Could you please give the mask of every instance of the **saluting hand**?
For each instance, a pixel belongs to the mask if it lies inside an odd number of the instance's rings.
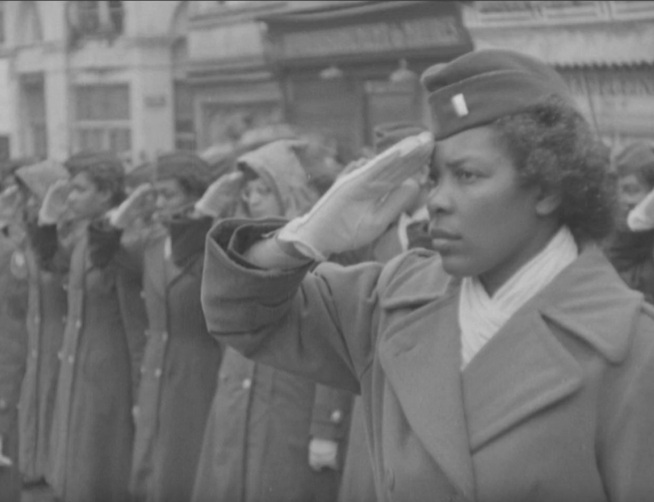
[[[207,189],[202,197],[195,203],[195,209],[198,213],[215,218],[228,216],[229,210],[233,208],[239,196],[244,179],[243,172],[237,171],[222,176],[212,183]]]
[[[50,225],[55,224],[60,221],[67,209],[67,201],[70,190],[70,186],[67,180],[61,179],[53,183],[47,190],[38,215],[38,223],[41,225]]]
[[[126,200],[121,203],[118,208],[111,213],[109,217],[109,221],[115,228],[124,229],[130,226],[136,218],[145,213],[150,207],[152,203],[152,198],[155,193],[154,187],[148,182],[137,187]]]
[[[414,201],[419,189],[418,181],[410,178],[424,168],[433,150],[433,142],[429,133],[424,133],[418,136],[407,138],[361,167],[338,179],[330,189],[316,204],[308,214],[290,221],[278,234],[279,241],[293,244],[300,253],[317,260],[324,260],[331,254],[357,249],[373,241]]]

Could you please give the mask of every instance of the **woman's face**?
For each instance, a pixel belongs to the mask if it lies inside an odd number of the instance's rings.
[[[628,213],[640,202],[645,198],[652,188],[650,187],[635,174],[627,174],[618,178],[617,188],[618,192],[618,199],[620,214],[620,222],[626,221]]]
[[[177,180],[170,178],[156,181],[154,185],[156,193],[155,212],[157,219],[165,219],[189,207],[196,199],[190,196],[182,187]]]
[[[279,216],[283,216],[283,211],[279,201],[273,188],[268,186],[261,177],[247,181],[242,191],[242,197],[246,205],[249,215],[253,218],[259,218]]]
[[[68,197],[68,202],[69,208],[75,216],[82,219],[93,218],[99,216],[109,209],[110,194],[103,191],[99,191],[96,185],[85,172],[80,172],[71,179],[70,186],[70,191]]]
[[[429,194],[430,232],[436,250],[441,253],[444,270],[455,276],[479,276],[490,294],[544,246],[558,226],[550,214],[555,210],[542,201],[537,188],[526,188],[519,185],[517,173],[512,161],[496,139],[496,133],[489,127],[481,127],[462,132],[437,143],[431,177],[438,183]]]

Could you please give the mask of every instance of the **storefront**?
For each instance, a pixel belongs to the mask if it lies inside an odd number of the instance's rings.
[[[321,133],[337,140],[344,160],[348,160],[358,155],[362,147],[370,145],[373,128],[380,123],[402,121],[429,123],[429,118],[418,76],[427,67],[440,62],[446,62],[472,49],[471,41],[462,23],[459,2],[401,1],[382,2],[336,2],[308,8],[277,13],[261,19],[266,23],[272,47],[270,61],[284,92],[284,113],[287,120],[302,130]]]
[[[212,146],[235,144],[246,131],[283,120],[282,95],[280,87],[266,61],[263,24],[255,18],[284,8],[285,2],[253,2],[242,4],[210,4],[191,15],[188,39],[188,60],[185,83],[191,97],[198,150],[204,150]]]

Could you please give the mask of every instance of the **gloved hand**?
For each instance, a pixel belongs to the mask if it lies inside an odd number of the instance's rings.
[[[630,230],[634,232],[648,231],[654,228],[654,191],[652,191],[639,203],[629,212],[627,219],[627,224]]]
[[[315,471],[320,471],[325,468],[336,470],[338,469],[338,443],[334,441],[320,438],[312,438],[309,445],[309,466]]]
[[[203,195],[195,204],[195,210],[200,214],[214,218],[218,218],[226,215],[235,204],[238,199],[244,178],[243,172],[237,171],[222,176],[212,183],[207,189]]]
[[[4,451],[3,448],[4,444],[2,436],[0,436],[0,468],[4,468],[13,466],[13,462],[12,459],[4,455]]]
[[[322,261],[332,254],[357,249],[373,241],[414,201],[419,189],[418,181],[410,178],[425,167],[433,150],[433,143],[430,132],[403,140],[364,165],[339,179],[306,215],[291,220],[277,235],[278,241],[283,245],[291,244],[302,254],[315,260]]]
[[[152,203],[152,197],[154,194],[154,187],[148,182],[137,187],[126,200],[121,203],[118,207],[109,214],[109,221],[112,226],[120,229],[124,229],[130,226],[136,218],[147,211]]]
[[[38,214],[38,221],[39,225],[50,225],[58,223],[67,210],[67,200],[70,190],[70,186],[67,180],[61,179],[52,184],[48,189],[45,195]]]

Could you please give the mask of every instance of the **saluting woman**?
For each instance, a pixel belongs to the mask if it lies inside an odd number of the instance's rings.
[[[651,464],[654,453],[654,318],[642,295],[627,288],[595,244],[609,232],[613,212],[606,151],[596,142],[559,75],[540,61],[509,51],[492,50],[470,53],[442,67],[429,68],[421,79],[430,97],[435,147],[429,208],[431,234],[437,253],[413,250],[384,265],[368,264],[347,268],[324,264],[309,272],[315,261],[373,240],[400,212],[415,188],[408,179],[419,170],[432,145],[408,139],[399,151],[347,176],[322,198],[307,217],[286,223],[224,221],[213,229],[207,244],[203,304],[210,330],[220,339],[257,361],[279,366],[362,394],[378,499],[404,501],[448,500],[509,501],[641,501],[654,494]]]

